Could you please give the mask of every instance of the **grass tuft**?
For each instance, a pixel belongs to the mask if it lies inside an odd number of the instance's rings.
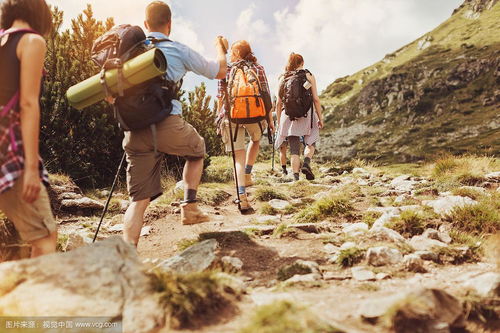
[[[347,197],[340,195],[333,195],[335,196],[325,197],[315,202],[315,203],[299,212],[295,217],[298,223],[302,223],[317,222],[327,218],[330,218],[342,216],[347,216],[351,214],[354,208],[349,201]]]
[[[210,163],[208,167],[204,170],[203,179],[205,182],[216,183],[226,183],[233,180],[234,175],[232,161],[231,157],[225,156],[216,156],[210,158]]]
[[[269,186],[263,186],[265,187],[261,187],[256,190],[255,197],[257,200],[266,202],[275,199],[286,200],[287,196],[283,193]]]
[[[254,313],[249,324],[244,328],[239,331],[239,333],[302,333],[342,333],[344,332],[320,320],[309,310],[303,306],[298,305],[286,300],[281,300],[259,307]]]
[[[175,328],[181,328],[196,324],[200,317],[215,315],[222,309],[232,305],[233,301],[241,295],[242,291],[236,287],[227,276],[219,273],[209,272],[194,273],[183,275],[178,275],[159,270],[155,270],[149,273],[152,288],[159,296],[160,302],[167,312],[171,319],[171,326]]]
[[[496,233],[500,228],[500,211],[487,202],[482,201],[477,204],[460,207],[455,207],[446,218],[447,221],[451,222],[456,230],[471,233],[475,235],[478,235],[486,233]]]
[[[342,250],[341,250],[337,258],[336,263],[340,266],[344,268],[351,267],[358,263],[362,261],[365,255],[365,250],[364,250],[354,247],[346,249]]]
[[[399,217],[393,219],[386,224],[387,227],[394,230],[398,232],[405,237],[410,237],[416,235],[422,234],[425,229],[425,219],[423,215],[419,212],[411,210],[404,210]]]

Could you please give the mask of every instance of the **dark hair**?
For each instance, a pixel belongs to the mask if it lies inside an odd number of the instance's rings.
[[[0,2],[0,27],[3,29],[7,29],[11,27],[15,20],[22,20],[29,24],[32,29],[45,36],[49,34],[53,29],[52,16],[50,9],[44,0],[4,0]]]
[[[299,54],[294,53],[292,52],[289,57],[287,65],[285,69],[285,71],[289,72],[290,71],[294,71],[299,67],[304,64],[304,60],[302,56]]]
[[[169,5],[162,1],[152,1],[146,8],[146,20],[150,28],[154,30],[159,29],[163,27],[171,22],[171,11]]]
[[[240,58],[246,61],[257,63],[257,59],[253,53],[249,43],[245,40],[239,40],[232,45],[232,49],[237,49],[239,53]]]

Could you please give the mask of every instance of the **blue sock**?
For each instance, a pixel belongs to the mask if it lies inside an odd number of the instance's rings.
[[[251,174],[253,167],[253,165],[246,165],[245,170],[245,174]]]
[[[245,194],[246,192],[246,187],[244,186],[238,186],[238,193],[241,194]]]

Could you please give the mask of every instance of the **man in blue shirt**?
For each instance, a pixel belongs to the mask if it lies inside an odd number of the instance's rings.
[[[137,245],[143,223],[144,213],[150,202],[162,194],[160,173],[163,154],[158,154],[154,148],[154,138],[151,129],[126,132],[123,144],[127,157],[128,166],[127,171],[127,186],[132,202],[126,212],[125,217],[124,240]],[[186,158],[183,176],[184,186],[184,201],[181,205],[181,218],[183,224],[188,225],[209,221],[209,217],[198,208],[196,200],[197,189],[202,175],[205,150],[205,141],[191,125],[182,119],[182,105],[180,101],[173,99],[172,104],[173,108],[170,116],[156,124],[157,152],[180,156]],[[218,37],[215,44],[218,56],[217,61],[209,61],[186,45],[172,41],[165,41],[155,45],[164,52],[168,65],[166,76],[168,80],[180,83],[185,74],[190,71],[210,79],[221,79],[225,77],[227,68],[226,54],[227,46],[227,40]],[[145,25],[149,32],[149,36],[159,39],[168,39],[171,31],[171,11],[168,5],[161,1],[154,1],[147,6]]]

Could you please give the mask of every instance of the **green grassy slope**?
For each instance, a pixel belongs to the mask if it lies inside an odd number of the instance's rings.
[[[445,22],[419,39],[388,55],[381,61],[350,76],[338,79],[324,90],[321,97],[326,108],[327,132],[322,141],[322,155],[327,158],[347,159],[353,157],[376,159],[388,162],[418,160],[439,152],[463,153],[468,152],[496,154],[500,153],[500,20],[500,2],[493,7],[480,13],[473,13],[469,6],[464,6]]]

